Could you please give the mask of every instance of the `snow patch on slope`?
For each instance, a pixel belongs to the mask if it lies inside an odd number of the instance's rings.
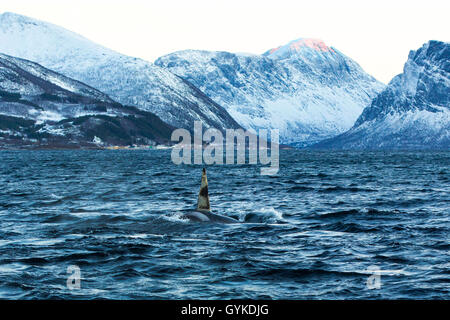
[[[216,52],[188,50],[173,53],[158,59],[155,64],[166,68],[197,86],[215,101],[226,108],[231,115],[244,127],[250,129],[279,129],[281,142],[303,145],[334,136],[349,129],[365,107],[376,94],[385,86],[368,75],[353,61],[336,50],[326,46],[322,42],[301,40],[293,42],[275,51],[261,55],[242,55],[225,52]]]
[[[353,149],[450,149],[450,80],[450,44],[438,41],[429,41],[416,51],[411,51],[405,64],[403,73],[393,78],[387,87],[372,102],[363,112],[351,129],[343,134],[314,146],[318,148]]]
[[[87,84],[104,92],[117,101],[125,105],[132,105],[156,114],[164,121],[177,127],[192,129],[193,120],[201,120],[206,127],[229,128],[235,128],[240,127],[223,108],[216,104],[196,88],[169,71],[141,59],[126,56],[96,44],[79,35],[49,23],[11,13],[5,13],[0,16],[0,52],[34,61],[46,67]]]

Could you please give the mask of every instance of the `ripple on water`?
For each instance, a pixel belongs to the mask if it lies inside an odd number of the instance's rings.
[[[278,176],[261,176],[254,166],[208,166],[209,189],[213,211],[239,219],[242,224],[228,225],[190,223],[183,214],[195,207],[201,166],[175,166],[170,160],[170,151],[80,151],[0,151],[0,183],[6,187],[0,193],[0,297],[32,299],[47,298],[111,298],[115,299],[140,298],[184,299],[188,298],[345,299],[394,299],[398,298],[449,299],[449,210],[450,152],[400,152],[394,153],[318,152],[280,150],[281,167]],[[82,273],[83,290],[75,293],[66,288],[67,268],[78,264]],[[379,291],[366,290],[365,283],[370,273],[370,266],[380,267],[383,286]]]

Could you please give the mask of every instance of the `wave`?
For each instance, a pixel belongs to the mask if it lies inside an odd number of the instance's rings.
[[[294,186],[290,188],[286,191],[289,193],[292,193],[302,191],[312,191],[316,190],[312,187],[304,186]]]
[[[179,212],[174,212],[176,213],[168,213],[160,215],[159,218],[170,222],[179,223],[189,223],[190,221],[183,214]]]
[[[316,190],[320,193],[329,193],[348,192],[352,193],[361,192],[378,192],[378,190],[374,189],[358,187],[348,187],[335,186],[331,187],[327,187],[322,189]]]
[[[257,210],[254,212],[245,214],[244,218],[244,222],[249,223],[277,223],[284,222],[283,215],[280,211],[278,211],[272,207],[268,207],[270,208],[264,208]]]
[[[326,276],[333,277],[361,277],[360,273],[351,271],[347,272],[314,268],[309,269],[305,268],[268,268],[248,273],[247,276],[252,279],[261,279],[273,281],[282,280],[293,280],[293,281],[305,278],[316,277],[322,277]]]
[[[58,214],[48,218],[43,221],[43,223],[57,223],[75,221],[80,220],[80,218],[70,214],[66,213],[67,214]]]
[[[334,231],[344,232],[351,233],[361,233],[378,232],[382,229],[379,226],[375,227],[369,227],[359,224],[360,223],[351,222],[345,223],[340,221],[326,226],[326,228],[330,229]]]
[[[321,214],[318,216],[321,218],[333,218],[346,216],[351,215],[355,215],[360,213],[360,210],[356,209],[351,209],[347,210],[343,210]]]

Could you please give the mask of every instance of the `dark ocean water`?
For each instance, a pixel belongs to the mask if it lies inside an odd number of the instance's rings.
[[[174,166],[170,160],[170,151],[111,150],[105,151],[0,151],[0,298],[15,299],[83,299],[100,298],[123,299],[229,299],[236,298],[271,299],[450,299],[450,153],[382,153],[280,151],[281,168],[278,176],[260,176],[258,166],[208,166],[208,175],[211,204],[216,213],[236,217],[244,223],[231,225],[192,223],[183,219],[183,214],[195,206],[201,175],[201,166]],[[81,270],[81,290],[67,289],[67,267],[76,264]],[[366,284],[372,273],[370,268],[381,268],[380,289],[369,289]]]

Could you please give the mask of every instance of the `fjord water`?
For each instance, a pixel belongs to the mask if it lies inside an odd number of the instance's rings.
[[[280,156],[281,167],[278,176],[261,176],[257,165],[208,166],[209,191],[214,212],[239,219],[243,223],[227,225],[187,222],[182,215],[195,206],[201,175],[201,166],[173,165],[168,150],[107,150],[99,151],[0,151],[0,298],[15,299],[82,299],[101,298],[124,299],[226,299],[241,298],[264,299],[450,299],[450,152],[317,152],[282,150]],[[67,267],[75,264],[81,269],[81,290],[69,290],[66,285],[68,276]],[[372,275],[370,267],[382,269],[379,289],[368,289],[367,280]]]

